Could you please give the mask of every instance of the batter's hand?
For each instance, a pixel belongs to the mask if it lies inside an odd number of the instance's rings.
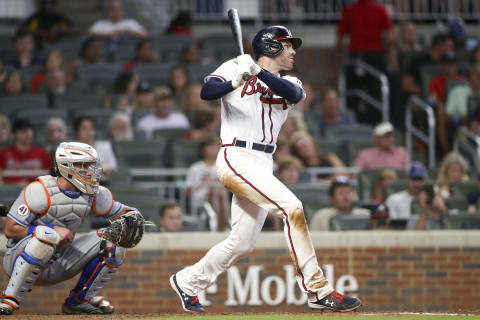
[[[60,239],[60,244],[72,242],[74,238],[74,234],[68,229],[60,226],[55,226],[54,229],[59,235]]]
[[[258,75],[258,73],[262,70],[260,66],[258,66],[251,56],[249,54],[245,54],[240,56],[239,57],[238,55],[237,60],[239,64],[247,64],[249,67],[249,73],[251,73],[253,75]]]
[[[243,78],[243,73],[238,70],[237,74],[236,74],[234,79],[232,79],[232,85],[233,89],[235,89],[241,86],[245,83],[245,80]]]

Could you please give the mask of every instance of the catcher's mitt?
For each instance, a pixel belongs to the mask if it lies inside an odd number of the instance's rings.
[[[150,226],[151,222],[146,221],[141,213],[137,211],[130,211],[115,220],[108,226],[99,230],[99,235],[104,239],[124,248],[133,248],[139,243],[143,236],[145,224]]]

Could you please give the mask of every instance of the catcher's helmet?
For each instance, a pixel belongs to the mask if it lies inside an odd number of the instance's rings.
[[[56,164],[56,168],[59,174],[69,181],[83,193],[91,194],[95,194],[98,190],[99,183],[102,175],[102,170],[98,165],[99,158],[96,150],[91,146],[87,144],[78,142],[63,142],[57,147],[55,156]]]
[[[290,40],[294,49],[300,48],[302,42],[301,38],[293,37],[290,30],[283,26],[271,26],[262,29],[257,33],[253,39],[252,44],[256,60],[261,55],[271,56],[275,56],[279,54],[283,51],[283,46],[280,41],[286,39]]]

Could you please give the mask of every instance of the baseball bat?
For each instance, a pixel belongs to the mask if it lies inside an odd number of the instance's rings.
[[[230,25],[234,39],[239,49],[241,55],[245,54],[244,53],[242,38],[242,32],[241,28],[240,21],[237,9],[233,8],[232,8],[228,10],[228,14]],[[247,81],[250,77],[250,74],[246,72],[245,71],[242,75],[243,80]]]

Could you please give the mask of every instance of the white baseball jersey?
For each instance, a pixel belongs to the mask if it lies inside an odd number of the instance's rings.
[[[275,144],[281,128],[287,117],[289,109],[294,106],[280,96],[275,95],[271,89],[257,77],[252,75],[248,81],[243,85],[222,97],[221,102],[222,107],[221,112],[221,139],[223,144],[231,144],[234,138],[254,142],[266,144]],[[223,81],[230,81],[236,78],[238,65],[233,59],[224,63],[204,79],[207,81],[213,77],[217,78]],[[295,77],[285,76],[283,78],[301,87],[303,91],[302,82]]]
[[[296,271],[296,278],[300,289],[307,294],[310,301],[317,301],[333,291],[318,264],[304,215],[302,203],[285,185],[273,175],[273,163],[272,154],[253,149],[233,146],[234,139],[266,144],[275,144],[281,128],[292,105],[283,98],[276,95],[257,77],[251,76],[249,80],[242,86],[221,97],[222,109],[221,139],[224,145],[220,150],[216,162],[217,173],[221,183],[233,193],[231,211],[231,223],[232,229],[227,239],[213,247],[209,251],[200,261],[179,271],[176,275],[178,286],[189,295],[195,296],[214,283],[219,275],[226,270],[240,258],[253,250],[268,213],[275,214],[284,219],[284,230],[287,243]],[[235,79],[238,72],[236,63],[231,60],[226,62],[205,79],[215,77],[224,81]],[[301,82],[293,77],[283,77],[288,80],[301,87]]]

